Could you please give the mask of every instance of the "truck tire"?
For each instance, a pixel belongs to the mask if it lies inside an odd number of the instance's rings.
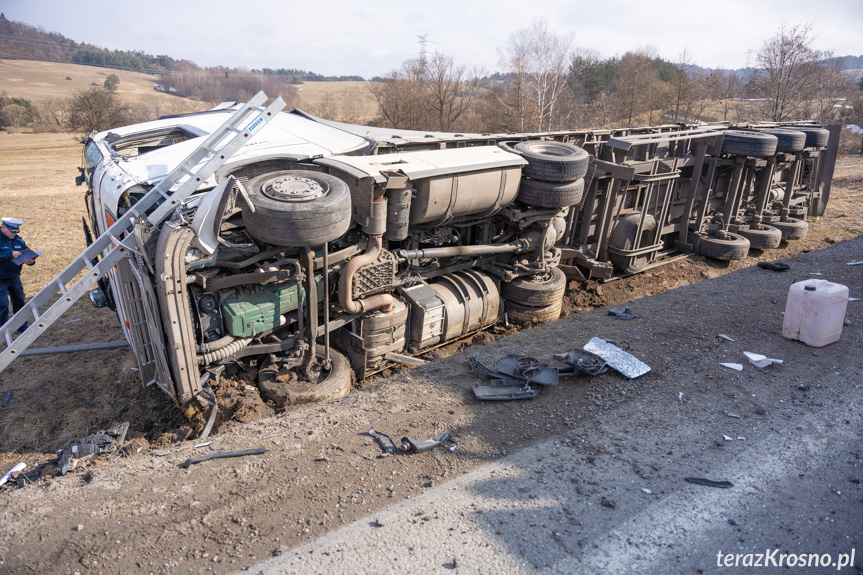
[[[620,217],[609,238],[609,245],[622,250],[632,250],[638,247],[655,243],[655,236],[656,222],[654,217],[648,213],[645,217],[644,223],[640,239],[635,237],[642,212],[632,212]],[[609,253],[609,258],[614,266],[627,273],[637,273],[643,270],[648,264],[650,259],[650,255],[634,256],[626,256],[619,254]]]
[[[562,208],[577,205],[582,199],[584,188],[584,179],[582,178],[569,183],[551,183],[522,177],[520,184],[518,194],[516,199],[528,205],[553,208]]]
[[[780,230],[770,225],[759,224],[755,226],[751,226],[747,229],[740,229],[737,233],[750,241],[750,249],[773,249],[778,248],[782,240],[782,234]]]
[[[769,129],[760,129],[759,132],[772,135],[777,137],[777,151],[782,152],[795,153],[803,150],[806,145],[806,133],[795,129],[771,128]]]
[[[713,259],[726,261],[743,259],[747,256],[750,245],[749,240],[737,234],[727,232],[727,239],[721,239],[714,236],[702,236],[698,243],[698,254]]]
[[[566,276],[560,268],[554,267],[547,272],[531,276],[520,277],[502,285],[502,292],[505,299],[511,302],[527,306],[539,307],[551,305],[562,300],[567,284]]]
[[[348,186],[344,181],[328,174],[312,171],[293,170],[269,173],[259,176],[250,181],[247,187],[248,194],[255,211],[245,204],[242,209],[243,221],[250,235],[257,240],[278,246],[320,246],[345,234],[351,223],[351,199]]]
[[[515,144],[514,149],[528,161],[528,165],[523,167],[523,174],[533,179],[554,182],[569,182],[583,178],[586,172],[589,158],[589,154],[583,149],[573,145],[554,141],[528,141]]]
[[[825,148],[828,144],[830,134],[828,130],[821,128],[798,126],[794,126],[793,130],[798,130],[804,133],[806,136],[805,146],[810,147]]]
[[[260,369],[258,375],[258,384],[261,394],[265,399],[273,402],[280,408],[289,405],[314,402],[338,398],[347,395],[350,391],[352,384],[353,372],[347,359],[343,354],[331,349],[330,354],[332,365],[328,373],[323,373],[322,378],[317,382],[300,381],[295,377],[281,373],[277,365],[267,362]],[[324,361],[324,355],[320,352],[316,355],[320,361]]]
[[[517,325],[524,326],[535,324],[546,323],[557,320],[560,316],[562,308],[562,299],[555,303],[542,307],[535,307],[527,306],[508,301],[505,308],[508,315],[509,321]]]
[[[801,240],[806,238],[808,231],[808,223],[802,220],[789,218],[786,222],[774,221],[769,224],[780,231],[783,240]]]
[[[771,156],[775,154],[777,149],[778,140],[776,136],[769,134],[752,131],[734,130],[726,130],[721,133],[724,134],[724,138],[721,150],[722,154],[753,156],[762,157]]]

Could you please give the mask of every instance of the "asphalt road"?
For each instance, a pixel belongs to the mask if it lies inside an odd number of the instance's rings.
[[[626,323],[632,339],[653,339],[666,353],[645,359],[657,373],[635,397],[630,396],[555,437],[512,454],[357,521],[244,571],[256,573],[622,573],[671,574],[756,572],[863,573],[863,302],[849,302],[842,340],[818,350],[781,337],[782,311],[790,282],[815,276],[848,285],[852,296],[863,297],[863,266],[847,266],[848,261],[863,259],[863,238],[791,259],[792,271],[780,273],[752,268],[631,303],[644,320]],[[745,362],[743,349],[785,359],[784,365],[761,370]],[[565,319],[575,331],[603,321],[604,310]],[[668,336],[703,321],[701,343]],[[732,482],[733,487],[719,488],[685,482],[685,476]],[[675,307],[714,311],[707,319],[696,313],[662,313]],[[717,365],[728,361],[745,363],[740,374]],[[715,338],[717,333],[734,331],[737,343]],[[814,554],[828,566],[812,567]],[[721,323],[724,309],[730,323]]]

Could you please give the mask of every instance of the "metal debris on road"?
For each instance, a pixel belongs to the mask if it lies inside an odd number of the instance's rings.
[[[270,450],[266,448],[255,448],[243,450],[231,451],[216,452],[201,456],[189,458],[179,466],[183,468],[188,468],[192,465],[214,459],[239,457],[251,455],[256,455],[265,453]]]
[[[629,379],[635,379],[642,376],[652,370],[649,366],[631,354],[623,350],[613,343],[597,337],[593,337],[584,347],[583,349],[598,356],[606,362],[608,366],[623,375]]]
[[[715,481],[703,478],[689,477],[685,477],[685,481],[692,483],[711,487],[722,488],[730,488],[734,486],[730,481]]]
[[[396,446],[395,442],[387,435],[377,431],[370,427],[368,432],[375,440],[384,452],[391,455],[419,453],[427,451],[442,444],[449,436],[448,430],[432,438],[415,440],[405,436],[401,440],[401,446]]]

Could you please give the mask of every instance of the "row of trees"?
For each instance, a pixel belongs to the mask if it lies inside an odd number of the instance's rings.
[[[661,59],[653,48],[643,48],[604,60],[596,51],[574,47],[572,35],[555,34],[542,19],[512,34],[500,55],[501,73],[482,78],[476,71],[469,73],[444,54],[435,54],[427,59],[411,59],[370,88],[381,110],[381,122],[396,128],[440,130],[525,132],[580,127],[632,126],[668,122],[729,121],[780,121],[802,119],[834,120],[837,109],[849,112],[849,107],[836,108],[836,103],[860,99],[860,88],[841,70],[841,60],[812,47],[814,37],[810,24],[783,28],[758,51],[758,67],[747,74],[698,68],[685,49],[676,63]]]

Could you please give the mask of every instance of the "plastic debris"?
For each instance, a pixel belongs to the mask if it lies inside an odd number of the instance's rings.
[[[736,339],[732,338],[729,336],[725,334],[718,334],[717,338],[718,337],[724,339],[731,342],[736,342]]]
[[[15,465],[0,478],[0,487],[4,484],[10,479],[12,474],[21,471],[26,468],[26,462],[20,462]]]
[[[597,337],[593,337],[584,347],[583,349],[598,356],[606,362],[608,366],[623,375],[629,379],[634,379],[642,376],[652,370],[649,366],[631,354],[623,350],[613,343]]]
[[[856,301],[860,301],[860,298],[853,297],[849,297],[848,300],[850,302]]]
[[[210,441],[209,441],[194,445],[194,448],[201,448],[206,447],[212,444],[214,442]]]
[[[852,261],[846,263],[850,266],[863,265],[863,260],[859,260],[861,261]]]
[[[684,392],[679,392],[678,399],[679,402],[682,402],[683,400]]]
[[[126,422],[121,424],[117,424],[106,430],[101,430],[74,443],[59,453],[58,466],[64,476],[70,469],[74,469],[79,462],[97,454],[110,452],[116,450],[124,442],[130,424]]]
[[[736,414],[731,412],[727,412],[726,415],[730,417],[740,419],[740,416]]]
[[[648,494],[652,494],[652,492],[650,489],[643,487],[641,489],[644,493]]]
[[[737,371],[742,371],[743,369],[743,365],[739,363],[720,363],[720,365]]]
[[[14,397],[14,389],[8,389],[3,396],[2,401],[0,401],[0,405],[3,407],[7,407],[11,402]]]
[[[769,358],[763,355],[747,351],[744,351],[744,353],[751,363],[757,367],[764,368],[769,366],[774,363],[781,364],[785,362],[780,359]]]
[[[733,441],[733,438],[723,434],[723,437],[725,441]]]
[[[734,487],[732,483],[728,481],[715,481],[703,478],[687,477],[683,479],[688,482],[706,486],[720,488],[729,488]]]
[[[619,308],[615,307],[608,310],[608,315],[617,317],[617,319],[624,320],[628,320],[637,318],[638,316],[634,315],[632,311],[629,307]]]
[[[786,271],[792,267],[788,264],[780,262],[759,262],[757,265],[758,268],[771,270],[774,271]]]

